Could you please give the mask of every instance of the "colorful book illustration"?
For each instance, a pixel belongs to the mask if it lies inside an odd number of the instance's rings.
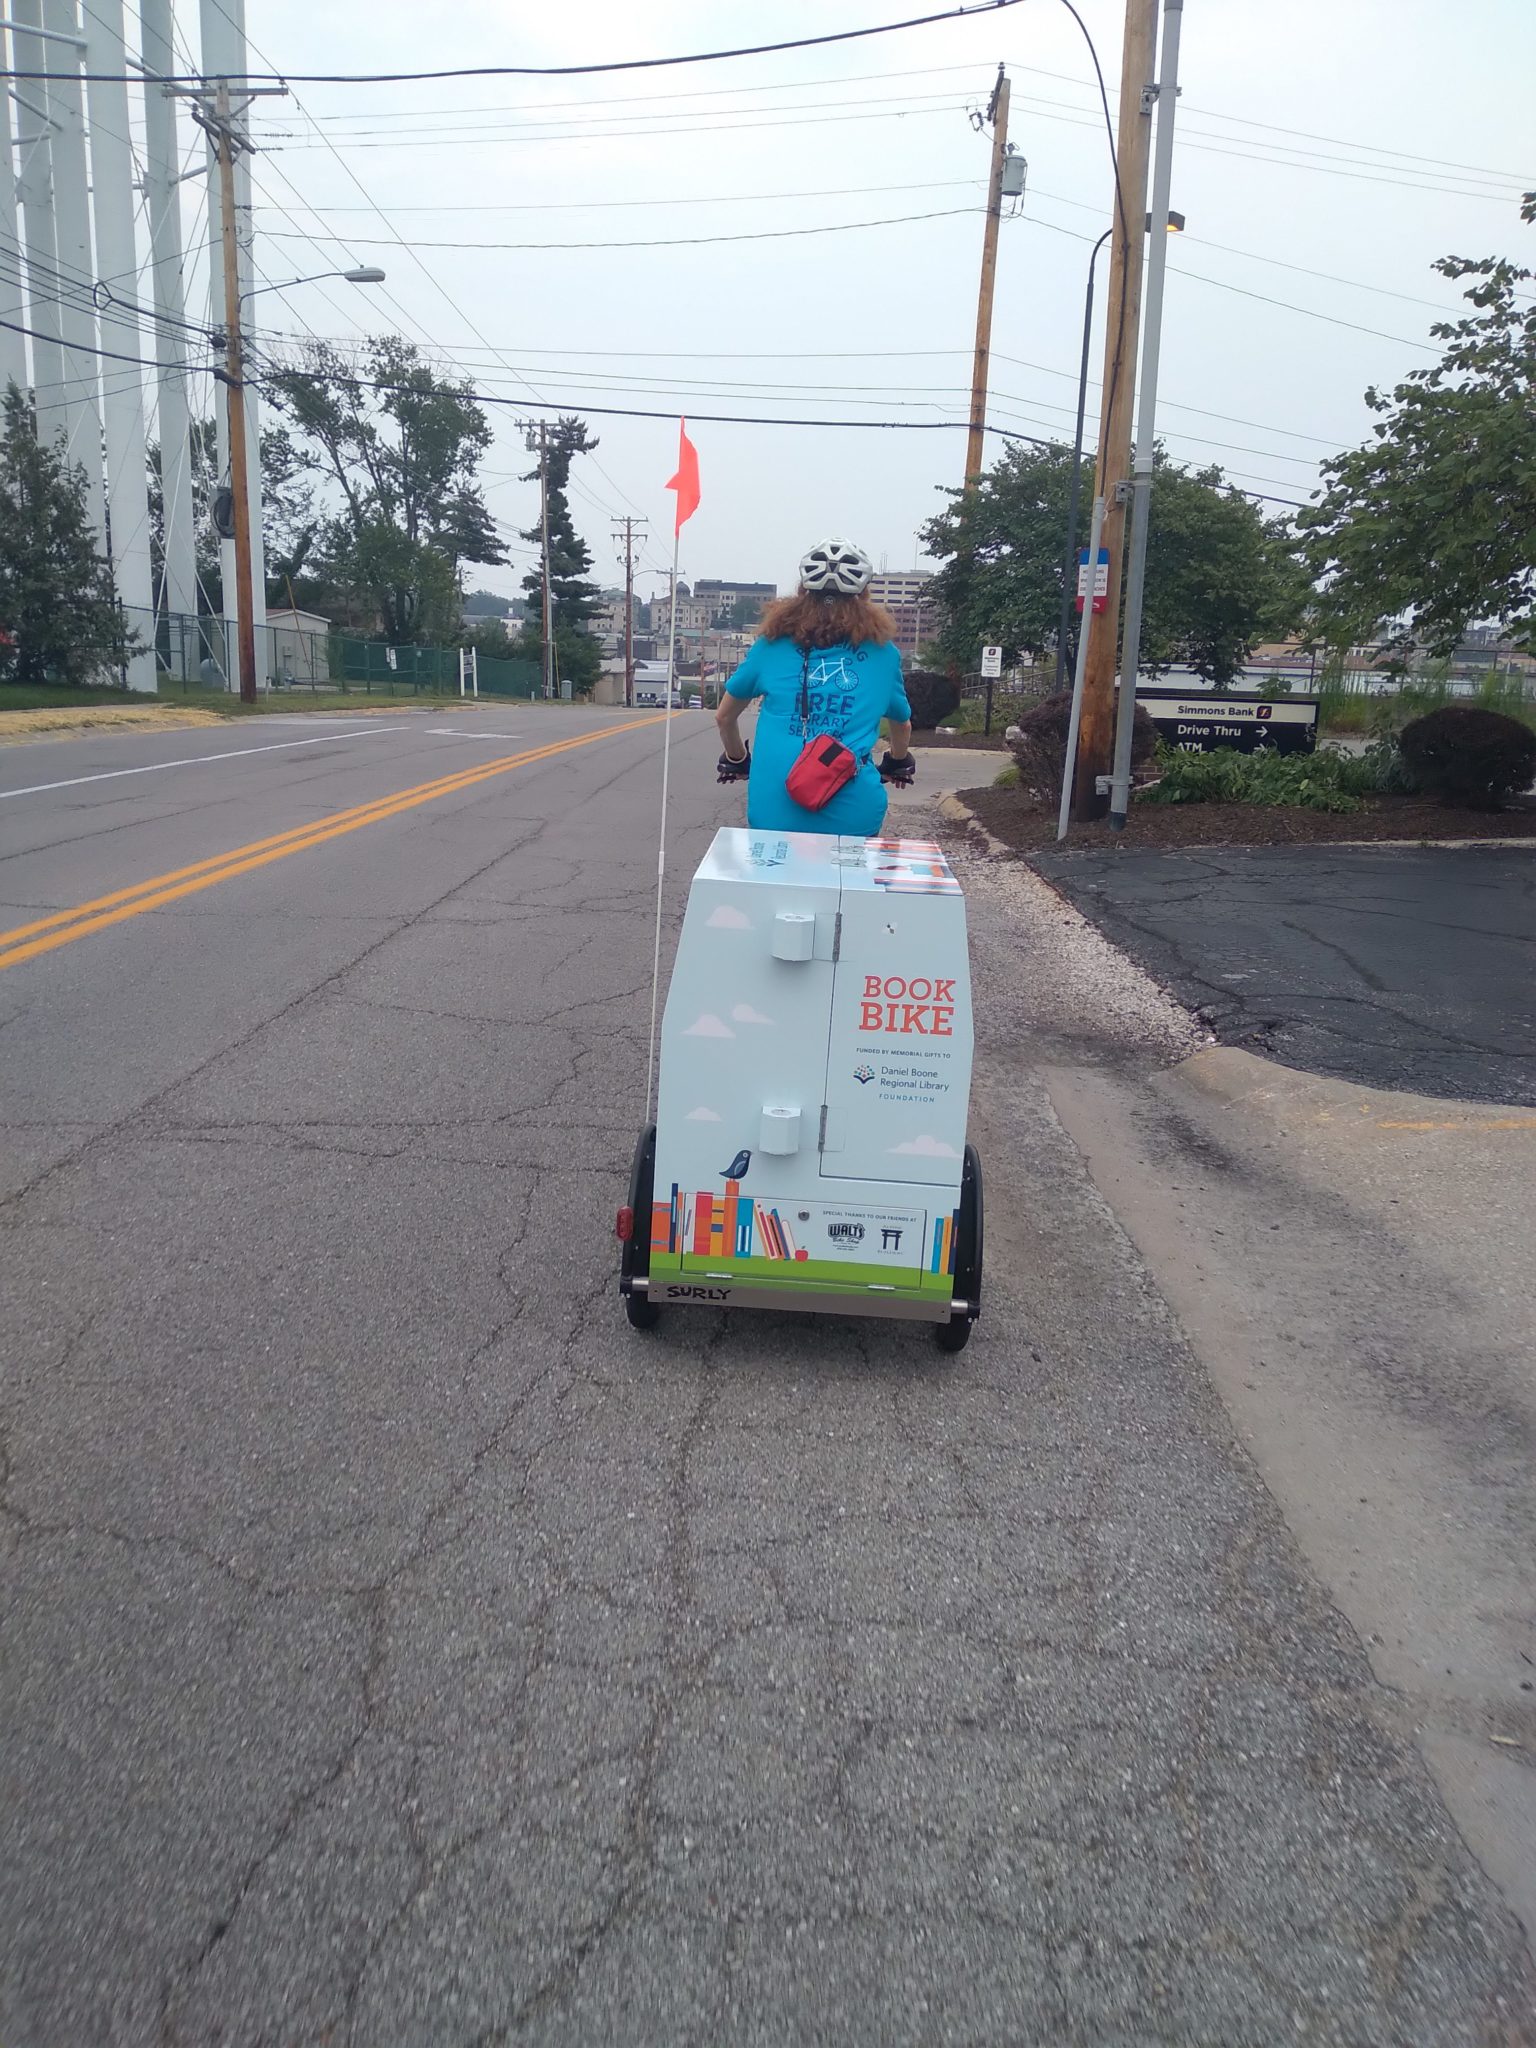
[[[929,1265],[930,1273],[952,1273],[954,1269],[955,1249],[955,1234],[958,1217],[957,1212],[935,1218],[933,1242]]]

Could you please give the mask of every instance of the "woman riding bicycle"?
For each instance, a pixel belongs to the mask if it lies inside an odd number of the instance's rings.
[[[718,765],[720,782],[748,779],[747,820],[751,828],[871,837],[881,834],[887,809],[886,784],[905,786],[913,780],[910,712],[890,615],[866,596],[874,567],[857,545],[834,537],[812,548],[799,563],[799,591],[768,606],[758,638],[728,683],[716,715],[724,750]],[[761,699],[752,751],[740,732],[741,713],[752,698]],[[887,751],[876,765],[874,749],[882,720],[889,720]]]

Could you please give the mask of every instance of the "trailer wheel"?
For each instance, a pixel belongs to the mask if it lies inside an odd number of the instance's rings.
[[[654,1329],[660,1318],[661,1310],[642,1293],[633,1291],[633,1281],[648,1278],[654,1181],[656,1128],[653,1122],[642,1131],[636,1145],[629,1183],[629,1206],[633,1220],[631,1236],[621,1246],[620,1288],[629,1325],[638,1330]]]
[[[967,1308],[934,1329],[938,1347],[949,1354],[961,1351],[968,1341],[972,1323],[979,1317],[982,1285],[984,1227],[982,1168],[975,1145],[967,1143],[964,1156],[956,1238],[954,1294],[965,1301]]]

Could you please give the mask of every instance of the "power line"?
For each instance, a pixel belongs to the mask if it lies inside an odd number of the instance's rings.
[[[477,66],[378,73],[309,74],[242,74],[239,83],[359,84],[404,83],[483,77],[543,77],[580,76],[654,70],[825,46],[998,12],[1019,4],[1021,0],[979,0],[977,4],[886,23],[775,42],[678,55],[571,65],[543,66]],[[81,74],[89,82],[138,83],[140,74]],[[46,72],[11,70],[0,74],[20,79],[47,78]],[[200,75],[160,80],[172,84],[202,84]]]
[[[897,184],[742,194],[692,194],[669,197],[567,201],[503,202],[448,202],[392,204],[391,213],[537,212],[641,208],[648,209],[675,206],[743,204],[910,191],[931,191],[964,186],[979,189],[983,181],[970,177]],[[322,217],[373,210],[359,205],[315,204],[310,210]]]
[[[1428,344],[1378,330],[1286,300],[1279,299],[1169,264],[1170,273],[1185,277],[1311,318],[1394,342],[1402,346],[1428,353],[1435,353]],[[1084,242],[1094,241],[1094,237],[1030,216],[1023,216],[1031,225]]]
[[[572,251],[682,247],[802,237],[918,223],[976,213],[984,209],[963,207],[896,217],[720,235],[698,235],[658,239],[537,242],[434,240],[417,242],[414,246],[434,249],[483,252]],[[391,238],[367,235],[341,236],[322,234],[290,235],[268,231],[268,240],[304,239],[313,243],[335,242],[349,247],[356,243],[389,246]]]

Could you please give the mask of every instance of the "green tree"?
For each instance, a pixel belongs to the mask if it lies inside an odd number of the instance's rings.
[[[1325,495],[1298,517],[1304,561],[1320,585],[1313,622],[1317,636],[1338,647],[1370,638],[1391,621],[1399,657],[1414,646],[1449,655],[1473,623],[1495,622],[1528,648],[1536,649],[1536,302],[1528,291],[1533,272],[1504,260],[1445,257],[1433,266],[1446,278],[1475,278],[1464,294],[1475,311],[1457,321],[1435,323],[1430,332],[1447,346],[1437,365],[1412,372],[1387,395],[1369,388],[1365,402],[1380,416],[1369,441],[1324,463]],[[1536,222],[1536,192],[1522,203],[1522,220]]]
[[[261,453],[265,550],[268,603],[286,607],[290,585],[300,605],[324,604],[334,594],[331,584],[314,573],[314,561],[325,523],[323,511],[317,506],[314,481],[283,425],[270,425],[261,432]],[[190,421],[189,434],[195,564],[199,612],[217,612],[222,609],[222,565],[220,545],[212,524],[211,503],[220,479],[215,420],[207,418]],[[158,598],[164,578],[164,499],[160,443],[151,441],[146,451],[153,585]]]
[[[57,446],[40,443],[30,402],[11,381],[4,394],[0,444],[0,635],[0,679],[37,685],[47,680],[77,685],[106,681],[102,671],[121,666],[138,641],[125,627],[109,566],[99,552],[87,512],[84,470],[69,464]]]
[[[457,629],[457,576],[464,563],[503,565],[507,559],[475,477],[493,435],[483,409],[461,385],[437,375],[415,346],[397,337],[375,337],[366,343],[356,366],[329,344],[312,342],[297,365],[271,372],[264,388],[291,430],[294,470],[319,480],[339,509],[313,535],[314,567],[372,610],[385,637],[394,643],[445,635]]]
[[[1205,677],[1224,683],[1240,672],[1256,640],[1284,629],[1299,615],[1305,587],[1289,551],[1289,535],[1279,523],[1267,522],[1251,502],[1227,486],[1219,469],[1189,470],[1158,451],[1153,479],[1143,626],[1143,666],[1154,671],[1184,661]],[[969,670],[984,643],[1002,642],[1005,663],[1036,658],[1055,645],[1061,601],[1063,548],[1070,491],[1071,450],[1062,445],[1010,446],[969,496],[951,491],[951,505],[922,532],[929,553],[943,563],[932,584],[943,622],[932,644],[942,659]],[[1075,547],[1087,544],[1090,507],[1081,503]]]
[[[559,673],[579,689],[589,687],[601,670],[601,651],[587,629],[598,608],[600,589],[590,578],[592,556],[575,529],[568,498],[570,472],[575,456],[594,451],[599,444],[577,416],[562,416],[548,430],[546,451],[548,547],[552,620]],[[527,657],[543,661],[543,561],[522,579],[532,614],[520,646]],[[544,551],[543,524],[524,530],[522,537]],[[537,482],[540,472],[536,466],[523,480]]]

